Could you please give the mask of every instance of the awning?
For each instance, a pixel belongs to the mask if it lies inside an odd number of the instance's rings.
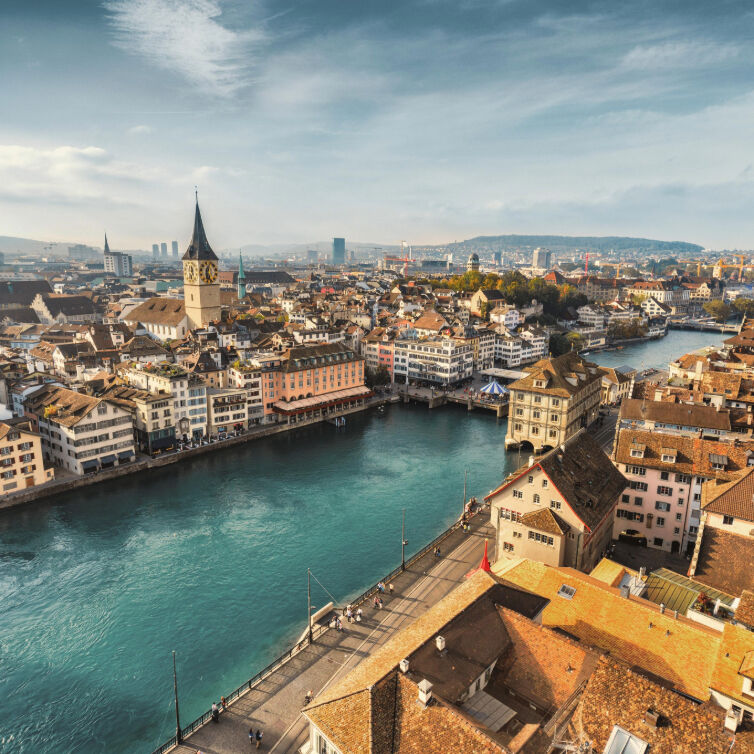
[[[169,437],[160,438],[150,441],[150,447],[152,451],[166,448],[175,445],[175,439],[174,435]]]
[[[277,412],[285,414],[295,414],[319,409],[338,404],[352,401],[368,397],[373,394],[369,388],[362,386],[327,393],[321,395],[288,402],[284,401],[277,402],[272,406]]]
[[[97,468],[100,463],[96,460],[87,460],[82,462],[81,466],[84,471],[88,471]]]
[[[119,461],[130,460],[133,456],[133,452],[131,451],[123,451],[118,453],[118,459]]]
[[[110,454],[105,456],[104,456],[100,459],[100,463],[103,464],[108,464],[113,463],[117,460],[114,454]]]

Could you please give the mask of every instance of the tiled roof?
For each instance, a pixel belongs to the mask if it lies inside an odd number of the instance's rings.
[[[714,406],[681,404],[664,401],[650,401],[628,398],[621,403],[620,420],[640,420],[680,426],[688,426],[711,429],[730,430],[730,418],[728,410],[718,410]]]
[[[549,508],[545,508],[540,510],[529,511],[521,516],[521,522],[528,527],[538,531],[561,536],[568,532],[571,527],[562,518],[558,516]]]
[[[753,629],[754,629],[754,591],[744,589],[741,594],[739,604],[735,611],[735,620]]]
[[[742,687],[744,675],[752,677],[754,668],[751,664],[754,660],[754,633],[743,626],[725,623],[722,634],[720,646],[716,656],[709,688],[724,694],[749,706],[752,704],[751,697],[744,696]]]
[[[717,480],[710,480],[703,485],[701,506],[705,511],[724,515],[728,515],[754,522],[754,465],[740,472],[730,481],[726,483],[721,483]]]
[[[179,325],[186,316],[184,301],[165,297],[154,297],[131,310],[125,319],[129,322],[175,326]]]
[[[542,613],[542,625],[560,629],[578,638],[584,645],[597,647],[628,664],[662,677],[672,687],[702,701],[709,697],[709,682],[712,669],[710,659],[717,654],[720,638],[719,632],[680,616],[676,619],[668,610],[661,614],[659,606],[641,598],[621,596],[620,590],[572,569],[549,567],[541,563],[526,560],[507,562],[494,570],[505,580],[549,599],[549,603]],[[557,594],[563,584],[576,590],[569,599]]]
[[[48,383],[27,397],[26,406],[30,412],[39,416],[43,415],[45,408],[50,406],[53,413],[51,419],[55,422],[64,426],[72,427],[89,415],[91,411],[101,403],[101,399],[96,398]]]
[[[65,315],[75,316],[95,313],[95,308],[92,302],[88,297],[81,295],[51,294],[43,294],[43,300],[50,313],[55,316],[61,313]]]
[[[581,391],[587,385],[596,380],[601,380],[602,374],[596,365],[583,359],[576,352],[569,352],[557,357],[544,359],[524,368],[528,375],[513,382],[508,386],[512,391],[517,389],[532,392],[558,396],[569,397]],[[545,381],[545,387],[535,387],[536,381]]]
[[[704,526],[698,559],[693,578],[696,580],[733,596],[739,596],[745,589],[754,590],[754,539],[709,526]]]
[[[590,741],[594,752],[604,751],[615,724],[647,743],[652,754],[727,754],[730,748],[730,739],[723,726],[724,710],[711,704],[697,704],[665,688],[644,675],[608,657],[602,657],[588,682],[571,722],[571,738]],[[643,721],[648,708],[660,714],[660,724],[653,728]]]
[[[589,573],[591,577],[605,583],[609,586],[614,587],[618,586],[623,577],[627,573],[633,573],[621,564],[607,558],[602,558],[595,568]]]

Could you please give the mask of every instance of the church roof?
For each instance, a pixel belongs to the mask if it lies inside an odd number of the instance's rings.
[[[195,220],[192,239],[185,253],[182,258],[184,260],[216,260],[218,259],[211,247],[206,236],[197,199],[195,213]]]
[[[107,236],[105,233],[104,246],[104,253],[106,254],[110,253],[110,249],[108,243]]]
[[[239,265],[238,280],[241,281],[245,281],[245,275],[243,265],[242,253],[239,253]]]

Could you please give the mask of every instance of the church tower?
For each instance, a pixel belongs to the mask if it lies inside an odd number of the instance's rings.
[[[191,243],[182,258],[184,278],[184,296],[185,308],[191,330],[207,326],[210,322],[220,320],[221,316],[221,305],[220,286],[218,280],[218,259],[208,242],[204,229],[197,199],[195,213],[195,221]]]
[[[246,280],[243,265],[242,255],[239,251],[239,271],[237,281],[237,295],[239,300],[245,299],[246,294]]]

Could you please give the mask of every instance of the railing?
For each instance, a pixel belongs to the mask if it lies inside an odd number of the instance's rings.
[[[231,702],[243,694],[287,662],[311,643],[307,637],[293,646],[240,686],[225,696],[227,703]],[[378,582],[388,582],[401,573],[407,568],[436,547],[453,532],[461,526],[461,520],[454,523],[423,548],[405,561],[405,569],[403,564],[394,569]],[[211,709],[185,727],[181,728],[181,736],[183,740],[211,719]],[[349,600],[349,604],[356,605],[361,604],[378,591],[377,583],[356,597]],[[152,752],[152,754],[163,754],[179,744],[175,735]],[[330,628],[327,624],[312,627],[312,640],[318,638]],[[484,504],[471,517],[488,510],[488,506]]]

